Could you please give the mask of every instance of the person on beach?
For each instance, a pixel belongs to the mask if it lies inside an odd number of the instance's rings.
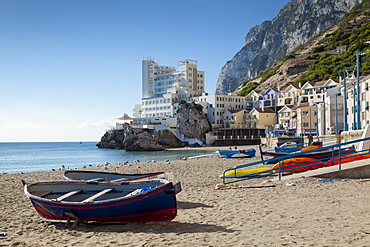
[[[308,138],[309,145],[311,145],[313,141],[313,136],[311,135],[309,135]]]

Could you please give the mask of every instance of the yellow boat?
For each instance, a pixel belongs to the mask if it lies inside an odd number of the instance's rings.
[[[245,168],[241,168],[239,169],[227,171],[226,173],[220,175],[221,178],[225,176],[227,178],[239,177],[242,176],[249,175],[261,172],[263,172],[271,170],[271,168],[255,168],[251,169]]]

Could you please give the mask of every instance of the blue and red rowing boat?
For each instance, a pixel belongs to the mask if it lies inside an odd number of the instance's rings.
[[[161,179],[157,180],[153,180],[117,183],[110,183],[63,181],[41,182],[28,184],[24,182],[24,189],[25,193],[30,199],[37,212],[43,217],[49,219],[66,220],[71,213],[82,220],[91,221],[168,221],[173,219],[177,214],[176,192],[172,183],[166,180]]]
[[[249,149],[245,150],[235,150],[237,151],[229,150],[218,150],[220,156],[224,156],[227,158],[248,158],[255,157],[256,151],[253,149]]]

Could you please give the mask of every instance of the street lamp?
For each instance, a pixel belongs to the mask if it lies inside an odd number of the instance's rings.
[[[347,75],[350,74],[346,71],[350,71],[353,72],[353,70],[349,68],[344,68],[344,131],[348,131],[348,118],[347,99],[347,92],[346,81]]]
[[[356,51],[356,87],[357,93],[356,91],[357,103],[357,107],[353,108],[357,110],[357,130],[360,130],[361,128],[360,110],[360,85],[359,87],[360,81],[360,61],[359,56],[362,55],[364,55],[359,52],[360,51]]]

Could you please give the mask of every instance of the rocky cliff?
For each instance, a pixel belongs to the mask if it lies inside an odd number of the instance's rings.
[[[197,139],[205,143],[205,134],[211,130],[211,127],[208,121],[206,116],[202,110],[202,105],[197,105],[193,103],[184,103],[179,105],[177,116],[177,128],[180,132],[182,134],[187,138],[192,139]]]
[[[155,138],[146,132],[141,133],[137,133],[129,124],[125,123],[123,126],[123,129],[110,131],[106,132],[102,137],[100,142],[96,145],[100,148],[123,149],[130,151],[158,151],[165,150],[164,146],[160,145]]]
[[[216,86],[216,94],[224,94],[228,92],[233,92],[245,81],[256,77],[259,72],[274,64],[287,54],[293,51],[295,47],[306,42],[321,31],[329,27],[346,13],[350,11],[354,6],[362,2],[362,0],[344,0],[340,1],[334,0],[293,0],[280,10],[279,14],[271,21],[264,21],[261,25],[251,28],[245,38],[244,47],[229,61],[222,67]]]

